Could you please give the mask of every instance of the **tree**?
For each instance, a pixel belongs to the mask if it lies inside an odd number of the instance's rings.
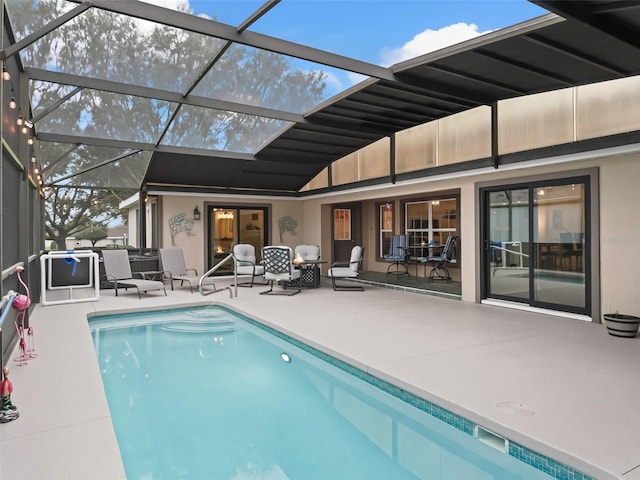
[[[95,247],[96,243],[99,241],[107,238],[107,230],[101,225],[92,225],[87,228],[75,234],[75,238],[80,240],[85,239],[91,241],[92,247]]]
[[[72,188],[47,188],[45,195],[45,231],[48,238],[56,242],[59,248],[64,248],[67,236],[73,236],[92,227],[106,229],[108,224],[123,219],[122,213],[119,209],[119,203],[123,200],[122,193],[109,190],[100,190]]]

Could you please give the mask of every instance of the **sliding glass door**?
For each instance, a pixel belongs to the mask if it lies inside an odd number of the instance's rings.
[[[246,243],[254,246],[256,253],[257,261],[261,260],[262,247],[267,244],[268,234],[268,208],[262,207],[241,206],[243,207],[209,205],[207,210],[208,238],[208,260],[209,268],[228,256],[235,244]],[[232,269],[232,264],[228,264],[225,268],[220,269],[225,271]]]
[[[589,214],[588,210],[589,184],[587,178],[574,178],[482,190],[484,213],[483,297],[525,303],[534,306],[584,314],[589,314],[590,275],[588,249]]]

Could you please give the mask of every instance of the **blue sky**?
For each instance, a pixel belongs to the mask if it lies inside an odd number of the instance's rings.
[[[544,9],[523,0],[283,0],[250,28],[254,31],[381,65],[397,59],[400,52],[413,40],[415,51],[433,50],[435,46],[456,43],[467,36],[503,28],[546,13]],[[214,17],[220,22],[237,25],[262,5],[262,1],[246,0],[146,0],[147,2],[174,8],[177,3],[188,3],[195,13]],[[457,24],[464,24],[456,29],[446,28]]]
[[[253,25],[250,30],[365,61],[373,64],[387,66],[432,51],[545,14],[545,10],[525,0],[283,0]],[[178,4],[187,4],[194,13],[214,18],[221,22],[236,26],[260,7],[265,2],[252,0],[144,0],[150,3],[176,9]],[[360,76],[329,70],[329,87],[336,93],[361,80]]]

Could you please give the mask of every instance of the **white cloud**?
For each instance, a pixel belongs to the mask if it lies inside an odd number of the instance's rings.
[[[460,22],[452,25],[446,26],[438,30],[428,29],[416,35],[401,47],[393,49],[384,49],[381,54],[382,60],[382,65],[387,66],[437,50],[490,32],[490,30],[483,32],[479,32],[477,25]]]

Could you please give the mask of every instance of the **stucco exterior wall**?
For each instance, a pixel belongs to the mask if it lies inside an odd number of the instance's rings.
[[[226,196],[215,196],[175,195],[162,195],[160,225],[161,237],[159,244],[165,246],[173,246],[183,248],[187,267],[197,269],[200,274],[206,272],[207,243],[207,215],[208,207],[213,205],[222,206],[269,206],[271,218],[267,240],[267,244],[280,244],[294,247],[298,244],[307,242],[305,234],[305,220],[304,203],[296,199],[266,198],[262,197],[248,198],[241,198]],[[185,231],[179,232],[172,239],[169,220],[176,215],[183,214],[189,218],[193,218],[193,211],[196,206],[201,213],[201,220],[193,222],[190,235]],[[296,221],[295,233],[287,231],[280,233],[279,220],[288,215]],[[314,236],[310,235],[308,242],[313,240]],[[312,242],[318,243],[318,240]]]
[[[204,243],[206,222],[204,220],[203,200],[197,197],[183,196],[163,196],[161,204],[161,212],[159,220],[159,228],[161,236],[159,240],[158,245],[165,247],[178,247],[183,249],[186,268],[195,268],[200,275],[206,272]],[[193,222],[190,230],[177,232],[172,238],[169,220],[177,215],[183,214],[189,218],[193,219],[193,211],[196,205],[201,213],[201,220]]]
[[[601,248],[601,303],[603,313],[617,312],[640,316],[640,215],[637,210],[640,203],[640,153],[631,156],[607,158],[600,162],[601,234],[600,242]]]

